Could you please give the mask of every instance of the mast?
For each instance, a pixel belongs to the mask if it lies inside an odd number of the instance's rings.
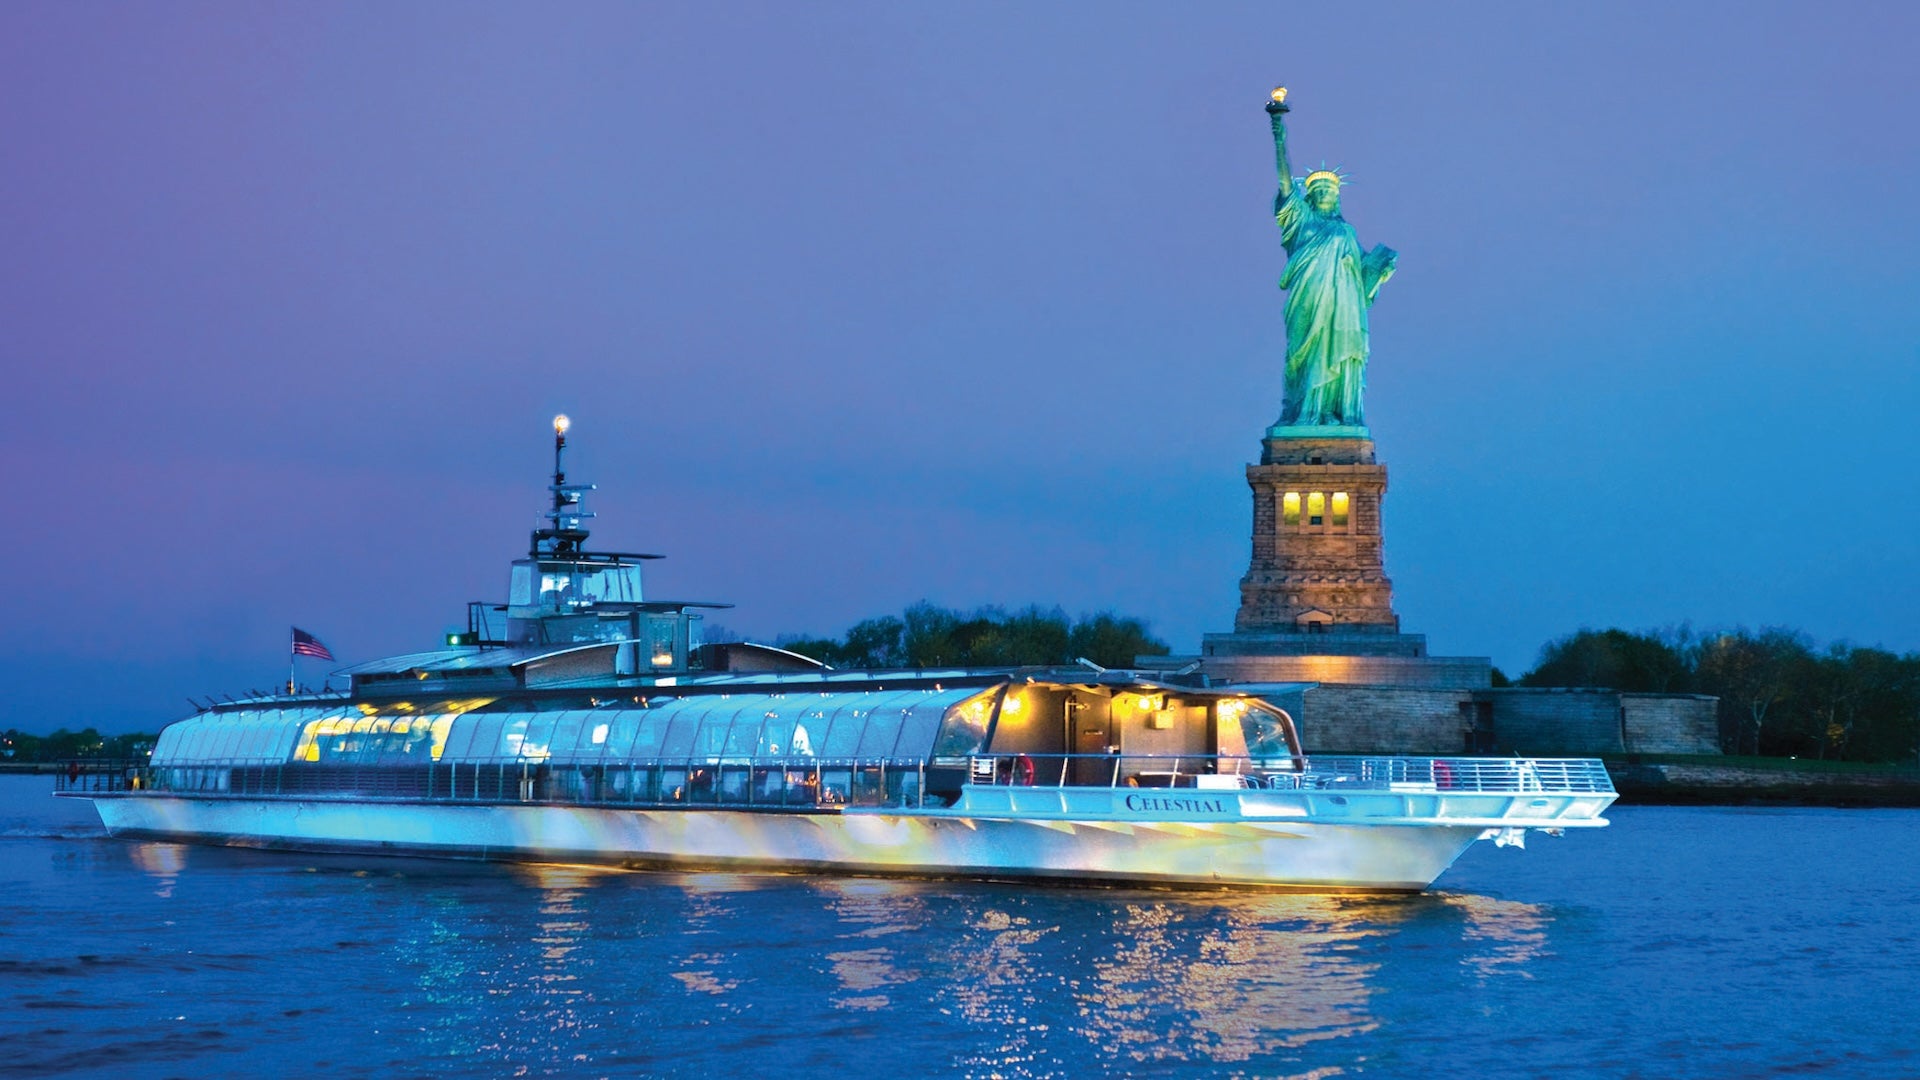
[[[595,489],[594,484],[568,484],[564,467],[564,454],[570,419],[563,413],[552,420],[555,435],[553,480],[549,487],[552,497],[551,508],[543,515],[550,523],[548,527],[535,530],[532,535],[531,553],[534,557],[559,555],[568,556],[580,554],[589,532],[583,525],[584,520],[595,515],[581,508],[584,494]]]

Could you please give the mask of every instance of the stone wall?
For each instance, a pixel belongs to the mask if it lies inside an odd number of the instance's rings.
[[[1720,750],[1716,697],[1704,695],[1649,694],[1626,693],[1621,695],[1627,752],[1653,754],[1719,754]]]
[[[1696,695],[1626,694],[1609,690],[1513,688],[1491,689],[1436,686],[1322,684],[1306,693],[1297,715],[1306,750],[1317,753],[1455,755],[1473,752],[1477,728],[1479,753],[1528,756],[1586,756],[1646,753],[1719,754],[1715,698]],[[1312,681],[1313,676],[1288,674],[1271,681]],[[1317,658],[1260,658],[1268,660],[1305,660]]]
[[[1305,693],[1300,725],[1303,744],[1308,753],[1341,754],[1461,754],[1464,744],[1466,723],[1460,705],[1472,702],[1472,691],[1461,689],[1431,689],[1377,686],[1322,686]]]
[[[1498,752],[1529,756],[1615,754],[1623,752],[1621,694],[1608,690],[1511,688],[1481,692],[1492,705],[1492,743]]]

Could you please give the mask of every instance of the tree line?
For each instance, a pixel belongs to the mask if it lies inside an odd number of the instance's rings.
[[[80,758],[113,760],[122,759],[144,759],[153,746],[156,736],[152,734],[132,734],[106,737],[91,727],[75,733],[62,727],[45,736],[34,735],[11,729],[0,733],[0,762],[32,763],[65,761]]]
[[[1130,668],[1138,655],[1168,655],[1170,646],[1152,635],[1145,621],[1104,611],[1070,619],[1062,609],[1031,606],[1011,612],[998,607],[984,607],[967,613],[923,601],[907,608],[901,615],[872,618],[854,624],[839,639],[790,635],[774,639],[777,646],[818,659],[836,668],[897,668],[1047,666],[1066,665],[1083,658],[1103,667]]]
[[[1602,688],[1628,692],[1695,693],[1717,697],[1721,748],[1727,753],[1869,762],[1920,762],[1920,651],[1903,654],[1841,642],[1819,647],[1804,633],[1784,628],[1701,633],[1682,626],[1643,632],[1584,629],[1543,645],[1537,664],[1517,682],[1526,687]],[[1166,655],[1171,651],[1142,620],[1105,611],[1070,619],[1060,607],[982,608],[966,612],[922,601],[898,615],[861,620],[837,638],[785,635],[774,643],[842,669],[1059,666],[1085,659],[1109,669],[1131,667],[1138,656]],[[77,732],[62,729],[42,737],[14,730],[0,732],[0,761],[33,762],[144,757],[156,740],[153,734],[106,736],[91,727]],[[733,637],[715,627],[714,641]],[[1496,670],[1495,685],[1507,683]]]
[[[1885,649],[1838,642],[1819,647],[1804,633],[1785,628],[1699,633],[1683,626],[1640,633],[1585,629],[1544,645],[1535,668],[1520,679],[1520,685],[1538,687],[1598,687],[1633,692],[1696,693],[1717,696],[1721,748],[1729,753],[1871,762],[1920,762],[1920,653],[1896,654]]]

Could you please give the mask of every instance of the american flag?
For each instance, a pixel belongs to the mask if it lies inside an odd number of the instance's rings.
[[[295,627],[292,631],[292,656],[303,656],[330,661],[336,659],[324,644],[307,632]]]

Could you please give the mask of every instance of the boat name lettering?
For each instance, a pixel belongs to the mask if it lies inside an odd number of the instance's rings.
[[[1212,799],[1174,798],[1131,795],[1125,797],[1125,804],[1129,810],[1142,811],[1225,813],[1225,808],[1222,800]]]

